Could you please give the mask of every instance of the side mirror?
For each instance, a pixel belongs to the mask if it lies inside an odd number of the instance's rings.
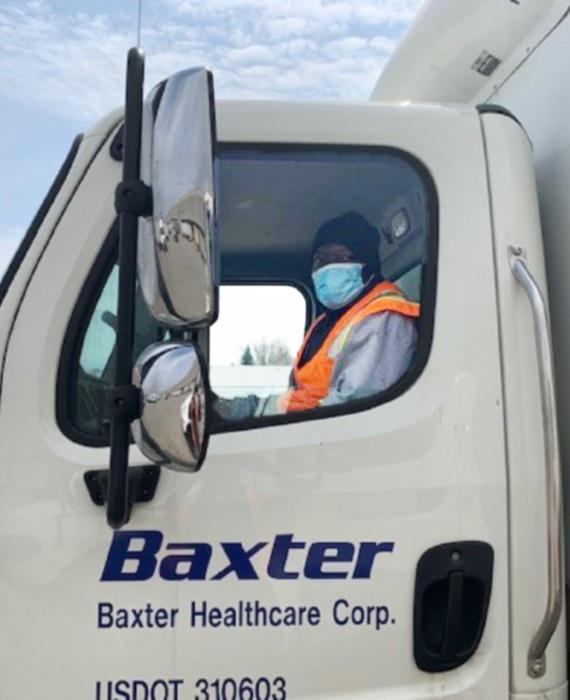
[[[216,304],[217,260],[214,237],[214,182],[215,118],[212,75],[202,67],[177,73],[152,91],[144,103],[141,163],[142,177],[153,189],[153,214],[139,221],[138,271],[143,295],[152,315],[159,323],[173,328],[207,326],[214,322],[217,312]]]
[[[204,69],[193,69],[176,74],[153,90],[143,103],[144,56],[136,47],[128,53],[124,127],[123,176],[115,191],[115,207],[119,217],[119,282],[116,330],[115,380],[105,396],[110,427],[110,454],[106,503],[107,523],[116,530],[129,521],[131,505],[136,499],[129,485],[129,451],[131,426],[141,449],[153,461],[187,471],[197,471],[204,459],[208,443],[207,368],[192,343],[154,345],[141,355],[132,376],[136,287],[136,269],[143,295],[153,317],[168,329],[208,326],[215,321],[217,312],[217,259],[214,236],[214,175],[215,119],[212,75]]]
[[[145,456],[157,464],[166,464],[176,470],[189,472],[198,471],[206,455],[209,432],[207,400],[208,393],[207,372],[203,359],[192,343],[166,342],[149,346],[138,358],[133,371],[133,385],[140,390],[141,402],[141,416],[132,426],[132,432],[137,444]]]

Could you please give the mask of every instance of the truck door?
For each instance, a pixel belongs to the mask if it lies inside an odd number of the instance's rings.
[[[24,698],[259,700],[320,697],[353,698],[506,698],[509,692],[507,498],[497,306],[485,161],[478,115],[470,110],[340,104],[220,103],[218,112],[222,289],[220,330],[212,332],[210,358],[221,357],[218,342],[241,348],[235,365],[260,334],[266,285],[295,287],[296,313],[277,299],[268,312],[302,331],[318,312],[310,274],[311,240],[320,222],[356,210],[378,229],[383,276],[420,307],[415,351],[396,382],[373,394],[361,388],[304,412],[249,411],[217,420],[204,468],[194,476],[163,469],[148,502],[136,504],[127,527],[113,534],[86,486],[85,473],[106,469],[108,449],[100,399],[113,353],[116,296],[113,189],[120,177],[120,164],[109,155],[112,125],[87,137],[103,144],[77,180],[60,218],[40,233],[41,251],[18,295],[4,354],[0,419],[1,513],[2,696]],[[231,357],[224,367],[210,367],[214,392],[229,401],[285,391],[283,371],[254,367],[236,380]],[[141,348],[164,335],[140,308],[137,341]],[[245,284],[255,291],[241,295],[240,314],[224,320],[224,308]],[[130,465],[148,464],[133,445]]]

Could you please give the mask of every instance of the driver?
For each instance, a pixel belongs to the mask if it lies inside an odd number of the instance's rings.
[[[420,312],[419,305],[407,299],[395,285],[383,279],[380,270],[378,230],[357,212],[351,211],[324,223],[315,234],[312,250],[312,278],[317,298],[324,309],[307,331],[291,372],[290,387],[286,393],[262,399],[253,395],[234,399],[217,399],[213,407],[219,416],[227,420],[239,420],[256,415],[274,415],[314,409],[323,406],[332,406],[379,393],[396,383],[406,372],[414,358],[417,344],[416,320]]]

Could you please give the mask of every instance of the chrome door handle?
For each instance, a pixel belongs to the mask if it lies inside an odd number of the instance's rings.
[[[552,346],[550,336],[550,323],[547,304],[537,283],[522,258],[522,248],[509,248],[509,254],[512,271],[526,293],[531,306],[533,319],[538,360],[544,435],[546,469],[548,538],[548,597],[544,617],[532,640],[528,654],[528,675],[533,678],[542,677],[546,671],[545,653],[559,622],[561,616],[564,585],[561,469],[557,428]]]

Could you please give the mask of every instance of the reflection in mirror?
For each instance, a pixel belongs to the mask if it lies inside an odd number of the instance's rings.
[[[153,188],[153,216],[139,222],[139,277],[144,297],[154,318],[161,323],[170,327],[206,326],[212,323],[216,316],[214,226],[214,156],[215,142],[213,92],[210,74],[202,68],[186,70],[175,75],[166,82],[156,114],[157,90],[153,91],[146,100],[143,123],[144,146],[142,160],[143,177]]]
[[[195,471],[199,469],[205,456],[208,438],[207,413],[207,387],[205,366],[195,347],[190,343],[172,343],[156,343],[146,349],[137,360],[133,373],[133,383],[141,392],[141,418],[132,425],[133,436],[141,451],[152,461],[179,471]]]

